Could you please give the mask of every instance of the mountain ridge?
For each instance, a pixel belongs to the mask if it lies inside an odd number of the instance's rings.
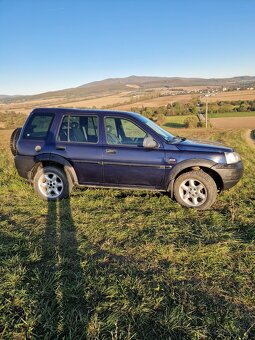
[[[27,99],[46,99],[56,97],[63,97],[63,96],[72,98],[76,97],[86,97],[102,95],[108,95],[121,92],[129,89],[129,85],[134,85],[138,87],[135,89],[148,90],[154,88],[158,88],[167,87],[165,88],[188,86],[240,86],[251,83],[255,85],[255,76],[238,76],[226,78],[215,78],[183,77],[168,77],[146,76],[141,76],[131,75],[131,76],[119,78],[108,78],[83,84],[76,87],[44,92],[32,95],[0,95],[0,100]]]

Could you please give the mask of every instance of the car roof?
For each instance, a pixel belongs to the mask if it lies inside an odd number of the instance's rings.
[[[138,118],[139,117],[143,117],[139,114],[134,112],[117,110],[94,109],[90,109],[70,108],[59,108],[50,107],[52,108],[46,107],[48,108],[39,107],[41,108],[36,108],[31,112],[34,113],[55,113],[60,115],[69,113],[80,114],[78,115],[92,113],[90,114],[105,115],[124,115]]]

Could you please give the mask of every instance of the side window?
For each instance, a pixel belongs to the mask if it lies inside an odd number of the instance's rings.
[[[143,145],[143,141],[146,135],[146,132],[142,130],[142,129],[132,122],[126,119],[121,118],[117,118],[107,117],[105,120],[105,127],[107,143],[109,144],[128,145],[126,144],[132,145],[141,146]]]
[[[65,116],[61,124],[59,132],[58,139],[60,141],[74,142],[97,143],[98,141],[98,117],[94,116]]]
[[[23,138],[28,139],[45,140],[47,137],[54,117],[54,113],[37,113],[33,115],[32,115],[24,131]]]
[[[121,119],[123,120],[121,120],[124,133],[127,139],[128,138],[135,139],[140,138],[144,139],[145,135],[146,135],[144,131],[142,130],[137,126],[131,122],[127,120]]]

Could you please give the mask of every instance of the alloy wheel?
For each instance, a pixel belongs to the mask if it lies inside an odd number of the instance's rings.
[[[42,174],[39,178],[38,183],[38,187],[43,196],[47,198],[58,198],[61,194],[63,192],[64,186],[62,179],[58,175],[53,172],[47,172]]]
[[[185,203],[191,207],[197,207],[201,205],[206,201],[207,197],[207,192],[206,188],[204,184],[198,180],[193,178],[189,178],[191,179],[185,179],[180,185],[179,189],[179,193],[181,198]]]

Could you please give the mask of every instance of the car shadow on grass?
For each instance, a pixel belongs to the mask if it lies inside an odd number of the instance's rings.
[[[86,308],[84,300],[84,279],[82,269],[80,263],[80,258],[76,236],[76,228],[71,214],[70,201],[68,199],[58,202],[48,202],[48,213],[44,237],[42,243],[43,249],[41,261],[34,271],[35,277],[37,284],[37,294],[36,318],[37,322],[33,330],[33,335],[37,338],[63,338],[66,336],[73,338],[85,338],[85,332],[87,320]]]
[[[147,254],[138,254],[125,251],[125,241],[122,248],[119,248],[122,241],[115,240],[115,247],[109,248],[109,238],[102,235],[101,240],[88,239],[84,234],[83,245],[77,242],[77,232],[69,200],[58,202],[49,202],[44,233],[41,239],[34,238],[33,234],[26,241],[38,242],[42,249],[42,254],[39,260],[31,263],[26,274],[27,279],[22,288],[27,291],[27,303],[33,315],[27,315],[27,308],[10,308],[12,323],[7,327],[24,332],[29,322],[30,330],[26,338],[41,339],[117,339],[112,336],[118,331],[120,335],[118,339],[177,339],[192,338],[197,330],[214,338],[242,338],[245,331],[249,330],[249,338],[254,338],[255,331],[251,326],[254,321],[254,309],[243,303],[239,295],[238,280],[223,280],[219,277],[203,279],[197,275],[197,271],[187,266],[191,270],[188,278],[173,274],[176,269],[182,271],[185,263],[176,263],[174,259],[160,259],[156,262]],[[151,230],[143,229],[146,239],[138,233],[134,235],[138,243],[157,239],[163,243],[155,228]],[[17,241],[8,238],[6,241],[10,246]],[[7,221],[8,216],[1,216],[0,221]],[[192,242],[199,243],[195,236]],[[29,256],[25,250],[24,257]],[[191,240],[183,240],[184,244]],[[12,220],[7,222],[14,225]],[[10,293],[6,298],[11,299]],[[37,222],[33,220],[31,226]],[[20,226],[13,225],[15,229]],[[174,241],[167,240],[170,244]]]
[[[203,281],[194,275],[189,280],[172,278],[170,274],[172,269],[176,268],[176,263],[166,259],[161,260],[156,264],[150,261],[149,257],[137,256],[123,252],[109,250],[107,244],[109,238],[103,239],[99,242],[85,239],[80,251],[77,239],[77,232],[71,211],[70,200],[63,200],[59,202],[49,202],[45,232],[42,241],[43,250],[41,259],[34,270],[34,291],[30,293],[35,300],[36,323],[32,334],[34,338],[60,339],[110,338],[111,334],[117,327],[121,328],[123,338],[128,338],[129,333],[137,339],[148,339],[191,338],[194,329],[200,328],[204,330],[214,338],[224,338],[232,330],[227,328],[230,322],[234,323],[239,336],[251,326],[253,314],[249,308],[241,303],[236,303],[235,299],[216,290],[210,288],[211,284],[210,280]],[[148,241],[159,237],[155,228],[151,230],[147,228],[142,231]],[[192,240],[182,239],[182,245],[191,242],[197,245],[198,241],[196,234]],[[139,233],[133,236],[140,242],[145,237]],[[231,291],[232,286],[226,284],[227,291]],[[188,315],[194,315],[192,321],[188,321]],[[196,220],[194,216],[194,225]]]

